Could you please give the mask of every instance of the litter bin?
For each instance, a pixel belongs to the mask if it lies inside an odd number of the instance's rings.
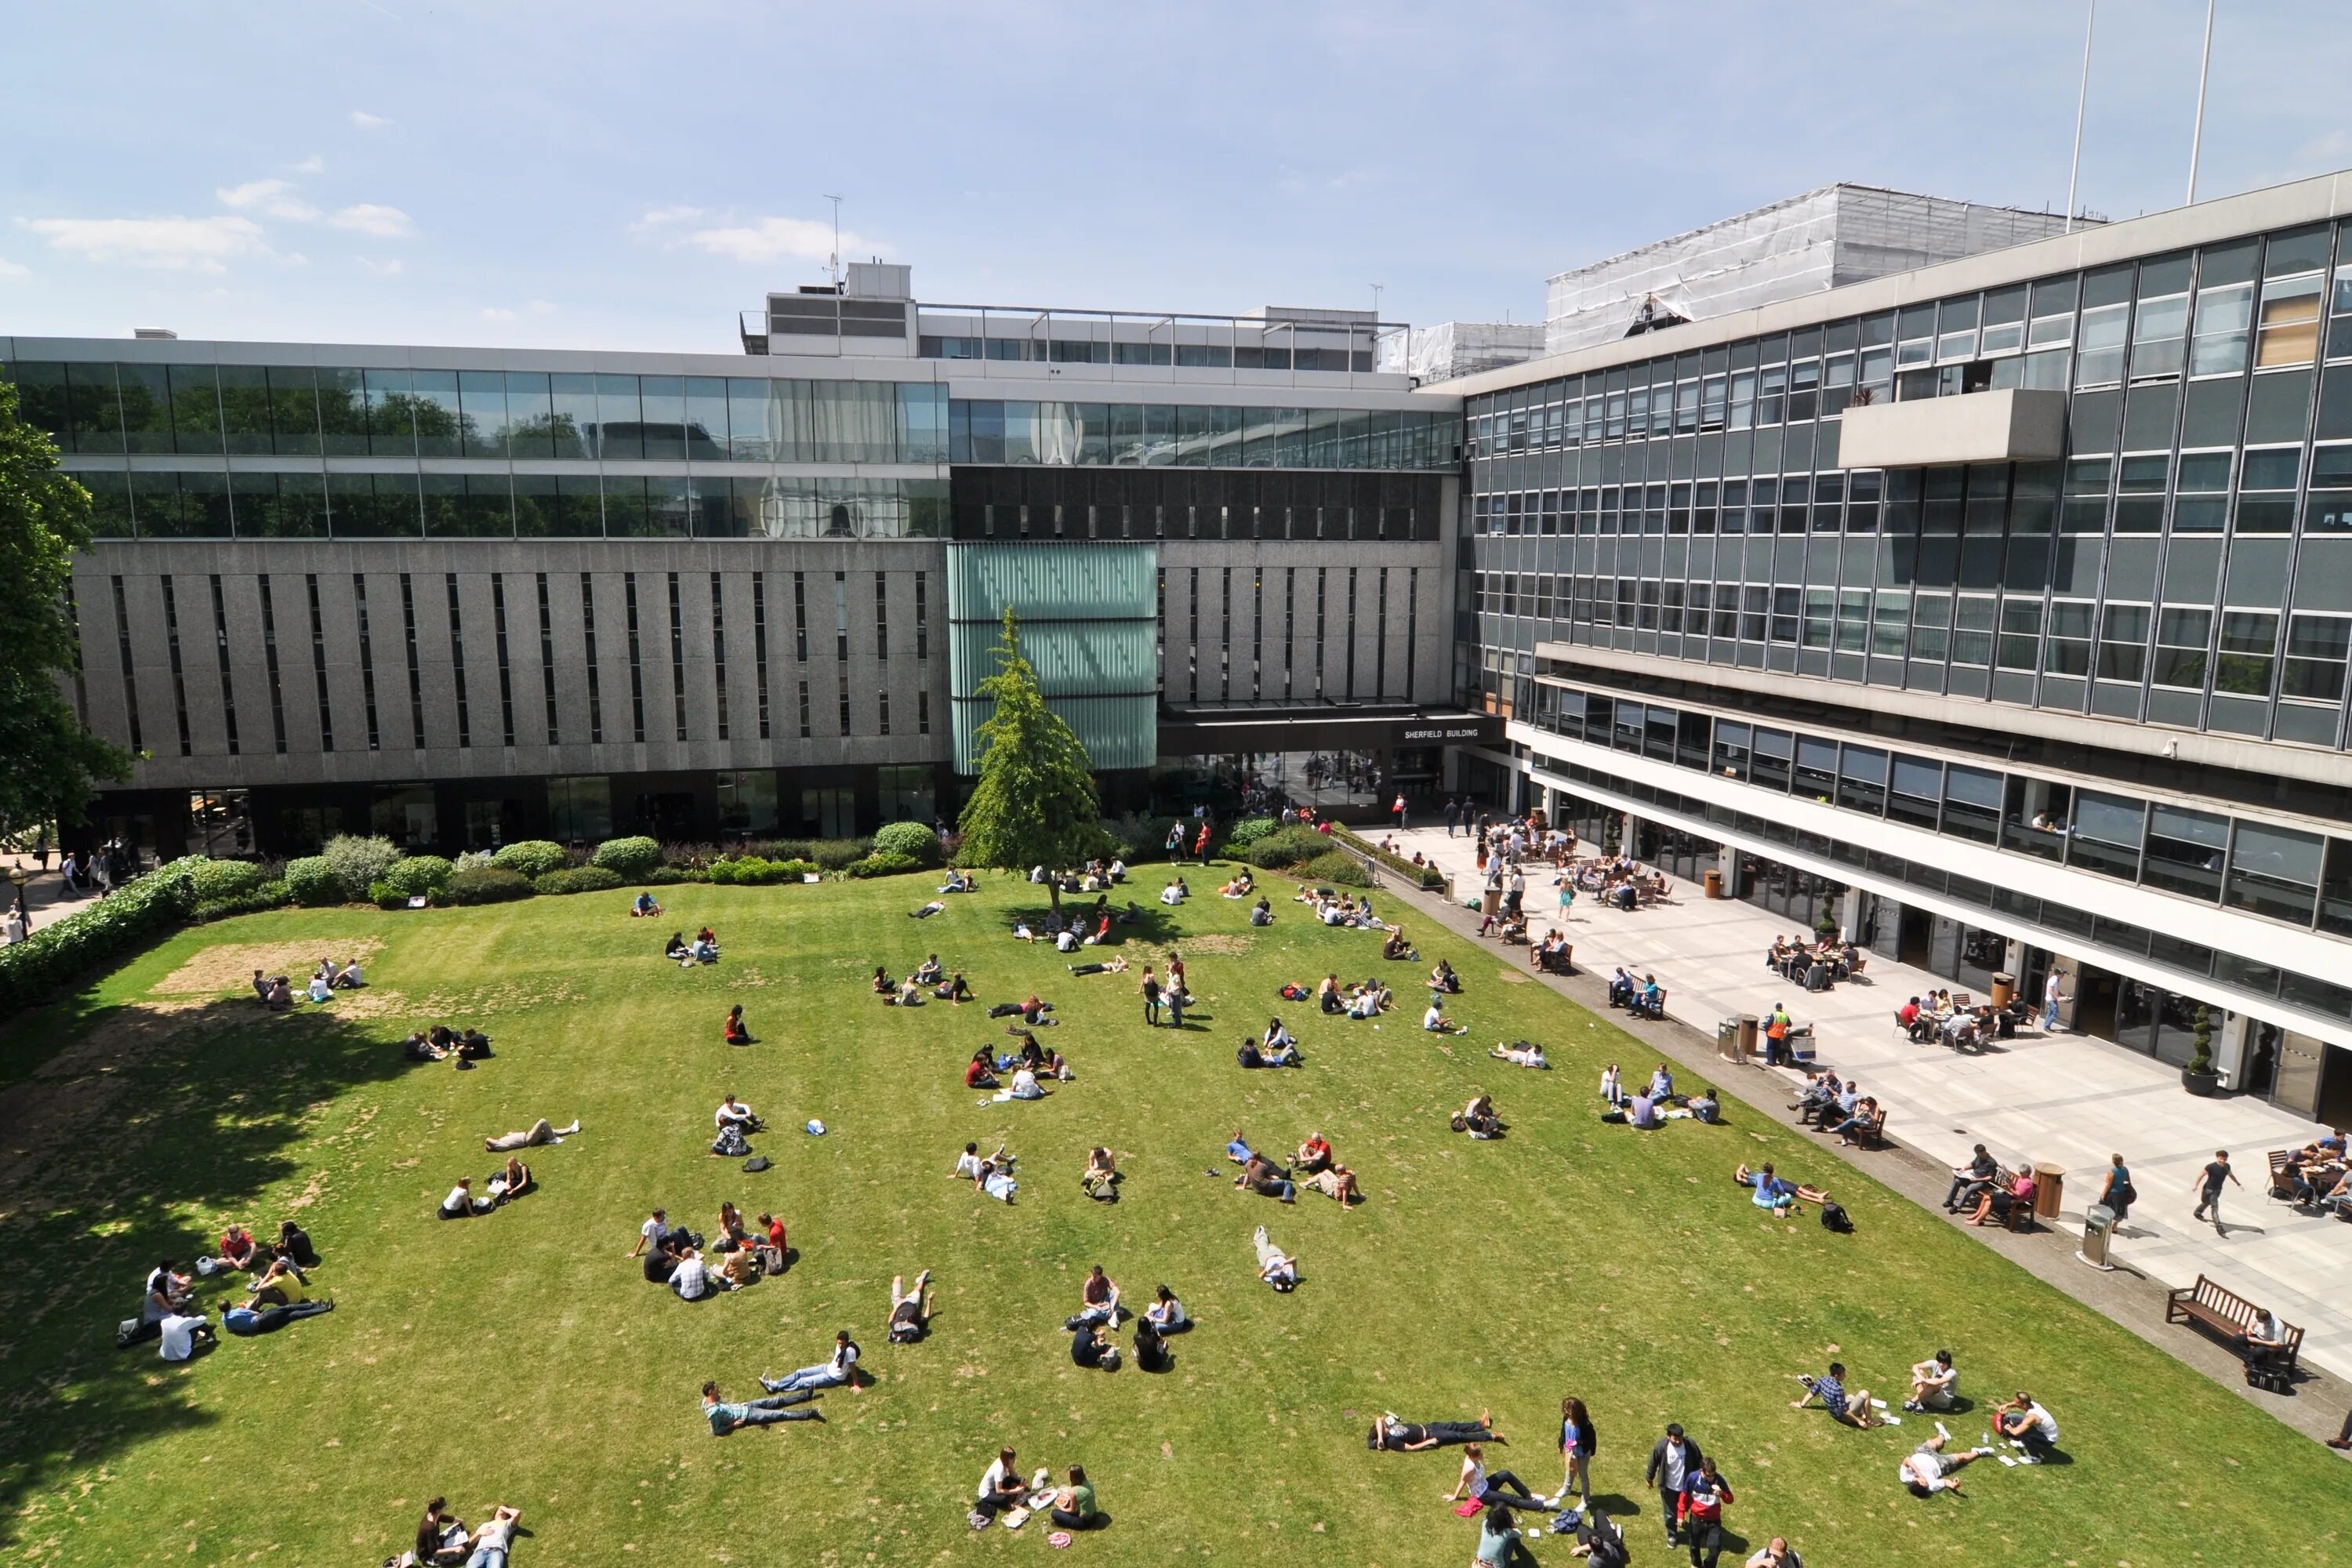
[[[2008,1008],[2015,999],[2016,978],[2013,974],[2006,973],[1995,973],[1991,977],[1990,1000],[1992,1006],[1998,1009]]]
[[[2064,1168],[2052,1163],[2035,1161],[2036,1189],[2033,1212],[2038,1219],[2055,1220],[2061,1213]]]
[[[1708,868],[1704,875],[1705,896],[1711,900],[1721,900],[1724,896],[1724,878],[1719,868]]]
[[[1482,901],[1482,910],[1485,915],[1493,916],[1499,914],[1503,895],[1502,890],[1496,887],[1485,889]]]
[[[2116,1267],[2108,1259],[2108,1250],[2116,1216],[2113,1209],[2103,1204],[2093,1204],[2086,1210],[2083,1245],[2077,1251],[2077,1258],[2103,1271],[2113,1271]]]
[[[1741,1042],[1741,1019],[1737,1016],[1726,1017],[1718,1023],[1717,1039],[1718,1058],[1737,1063],[1744,1058]]]
[[[1737,1030],[1738,1050],[1742,1058],[1753,1058],[1758,1052],[1759,1029],[1760,1021],[1758,1016],[1743,1014],[1737,1016]]]

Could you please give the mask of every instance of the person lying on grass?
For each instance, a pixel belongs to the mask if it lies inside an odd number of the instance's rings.
[[[799,1369],[782,1379],[759,1378],[763,1389],[772,1394],[847,1385],[855,1392],[863,1392],[855,1372],[861,1352],[846,1329],[838,1331],[831,1357],[827,1362]]]
[[[886,1332],[887,1342],[899,1344],[918,1342],[927,1334],[930,1312],[927,1299],[932,1272],[927,1268],[919,1273],[912,1291],[903,1289],[903,1276],[894,1276],[891,1287],[891,1305]]]
[[[1801,1203],[1822,1204],[1828,1201],[1826,1191],[1806,1184],[1792,1184],[1777,1175],[1770,1162],[1753,1173],[1742,1163],[1736,1167],[1735,1183],[1755,1189],[1750,1199],[1754,1206],[1771,1212],[1775,1217],[1785,1218],[1797,1210]]]
[[[727,1403],[721,1399],[716,1381],[704,1384],[701,1396],[704,1414],[714,1436],[724,1436],[742,1427],[765,1426],[786,1421],[824,1420],[822,1412],[813,1407],[793,1408],[819,1397],[814,1390],[795,1390],[742,1403]]]
[[[1286,1173],[1254,1152],[1232,1184],[1287,1204],[1296,1202],[1296,1186]]]
[[[1335,1164],[1323,1170],[1305,1176],[1300,1184],[1339,1202],[1344,1213],[1363,1199],[1353,1172],[1344,1165]]]
[[[1124,958],[1115,957],[1109,960],[1067,966],[1072,976],[1081,976],[1100,973],[1123,973],[1130,967]]]
[[[1916,1497],[1926,1499],[1941,1490],[1961,1495],[1961,1488],[1955,1472],[1976,1459],[1995,1453],[1990,1447],[1976,1447],[1958,1453],[1943,1452],[1950,1436],[1939,1426],[1937,1436],[1923,1443],[1898,1465],[1898,1479]]]
[[[1505,1060],[1526,1068],[1542,1069],[1549,1068],[1541,1046],[1523,1041],[1507,1046],[1498,1043],[1489,1053],[1490,1057]]]
[[[510,1548],[520,1516],[520,1510],[505,1505],[498,1505],[492,1517],[475,1531],[473,1552],[466,1559],[466,1568],[508,1568]]]
[[[1490,1442],[1506,1444],[1507,1440],[1491,1429],[1491,1411],[1482,1410],[1475,1422],[1407,1423],[1391,1412],[1385,1413],[1371,1425],[1366,1446],[1375,1451],[1419,1452],[1451,1445]]]
[[[1866,1431],[1881,1418],[1874,1415],[1870,1394],[1866,1389],[1854,1389],[1850,1394],[1843,1385],[1845,1369],[1842,1363],[1832,1362],[1823,1375],[1791,1374],[1807,1391],[1800,1399],[1791,1403],[1791,1409],[1802,1409],[1817,1399],[1833,1420]]]
[[[1297,1260],[1272,1244],[1265,1227],[1261,1225],[1255,1228],[1253,1240],[1260,1278],[1277,1292],[1287,1293],[1294,1289],[1298,1280]]]

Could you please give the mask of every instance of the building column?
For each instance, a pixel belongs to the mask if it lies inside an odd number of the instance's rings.
[[[1840,898],[1836,907],[1836,917],[1839,921],[1842,934],[1849,935],[1860,928],[1862,889],[1849,887]]]
[[[2224,1075],[2224,1081],[2234,1089],[2243,1068],[2252,1021],[2247,1016],[2232,1012],[2223,1012],[2215,1028],[2212,1042],[2214,1070]]]

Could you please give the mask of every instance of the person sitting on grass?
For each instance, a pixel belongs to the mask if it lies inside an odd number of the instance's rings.
[[[1096,1146],[1089,1150],[1087,1167],[1081,1177],[1081,1186],[1089,1197],[1102,1202],[1116,1203],[1118,1198],[1118,1187],[1122,1178],[1116,1166],[1114,1158],[1107,1147]]]
[[[1331,1146],[1319,1131],[1310,1131],[1309,1136],[1298,1148],[1294,1156],[1294,1168],[1302,1173],[1310,1174],[1331,1167],[1334,1163]]]
[[[1911,1366],[1911,1394],[1902,1406],[1906,1411],[1916,1412],[1929,1410],[1948,1411],[1953,1408],[1957,1382],[1957,1373],[1949,1350],[1937,1350],[1932,1358]]]
[[[1144,1316],[1161,1335],[1180,1332],[1191,1328],[1191,1321],[1181,1301],[1164,1283],[1156,1288],[1154,1300],[1147,1306]]]
[[[1339,1202],[1345,1213],[1362,1200],[1362,1194],[1352,1171],[1341,1164],[1334,1164],[1303,1178],[1304,1185]]]
[[[1463,1446],[1463,1458],[1455,1487],[1443,1497],[1445,1502],[1469,1500],[1491,1506],[1538,1510],[1545,1506],[1509,1468],[1487,1469],[1483,1443],[1473,1439]]]
[[[1956,1454],[1943,1451],[1950,1436],[1939,1427],[1937,1436],[1922,1444],[1898,1466],[1898,1479],[1915,1497],[1925,1499],[1945,1489],[1960,1496],[1961,1489],[1955,1472],[1979,1458],[1991,1455],[1995,1451],[1990,1447],[1976,1447]]]
[[[1092,1266],[1082,1286],[1080,1319],[1100,1322],[1115,1326],[1118,1321],[1120,1290],[1117,1283],[1107,1276],[1099,1263]]]
[[[1342,996],[1336,973],[1328,974],[1318,987],[1317,995],[1319,1010],[1326,1015],[1336,1015],[1348,1010],[1346,1002]]]
[[[970,874],[951,867],[945,871],[945,880],[937,890],[941,894],[976,891],[976,882]]]
[[[1697,1094],[1685,1100],[1685,1105],[1694,1119],[1709,1125],[1719,1122],[1721,1115],[1720,1101],[1711,1086],[1702,1086]]]
[[[922,1006],[927,999],[923,988],[910,976],[899,984],[891,1000],[893,1005],[904,1007]]]
[[[646,918],[658,915],[663,911],[662,907],[649,891],[641,890],[633,900],[629,912],[633,918]]]
[[[887,1340],[888,1343],[900,1344],[918,1342],[926,1335],[930,1313],[927,1297],[932,1272],[927,1268],[919,1273],[912,1291],[903,1289],[903,1276],[894,1276],[891,1287],[891,1307],[887,1321]]]
[[[1119,1354],[1117,1345],[1108,1339],[1106,1326],[1100,1321],[1081,1321],[1072,1331],[1070,1355],[1074,1363],[1084,1368],[1115,1371],[1118,1363]]]
[[[731,1006],[722,1026],[722,1036],[725,1043],[737,1046],[747,1046],[754,1042],[743,1016],[743,1009],[740,1004]]]
[[[763,1131],[763,1125],[751,1108],[740,1102],[732,1092],[728,1092],[714,1111],[714,1124],[717,1130],[723,1132],[731,1126],[743,1132]]]
[[[460,1177],[439,1206],[439,1217],[445,1220],[469,1217],[488,1210],[491,1205],[486,1203],[478,1203],[471,1193],[470,1179]]]
[[[306,994],[309,1001],[314,1004],[323,1004],[331,998],[331,984],[330,980],[322,974],[314,974],[309,982]]]
[[[681,1300],[691,1301],[698,1300],[728,1288],[723,1280],[712,1279],[699,1248],[689,1244],[678,1247],[667,1283]]]
[[[936,952],[931,952],[916,968],[910,976],[917,984],[926,986],[935,986],[942,981],[944,972]]]
[[[264,1266],[265,1258],[259,1252],[252,1234],[240,1223],[231,1222],[225,1229],[220,1240],[218,1254],[219,1260],[229,1267],[243,1269]]]
[[[1226,1146],[1226,1157],[1233,1163],[1243,1164],[1256,1157],[1252,1146],[1245,1138],[1243,1130],[1237,1129]]]
[[[1297,1260],[1272,1244],[1265,1227],[1262,1225],[1255,1228],[1253,1240],[1260,1278],[1279,1293],[1287,1293],[1295,1289],[1298,1278]]]
[[[257,1307],[297,1306],[310,1300],[307,1279],[288,1256],[277,1253],[247,1288]]]
[[[2001,1402],[1994,1407],[1996,1430],[2003,1436],[2024,1446],[2030,1458],[2038,1462],[2048,1456],[2059,1441],[2059,1429],[2053,1416],[2024,1390],[2018,1390],[2011,1400]]]
[[[1776,1175],[1773,1165],[1769,1163],[1752,1173],[1743,1163],[1736,1169],[1735,1179],[1738,1184],[1754,1189],[1751,1201],[1755,1206],[1770,1212],[1777,1218],[1787,1218],[1801,1201],[1819,1205],[1828,1200],[1826,1192],[1801,1184],[1792,1184]]]
[[[1183,879],[1180,877],[1166,885],[1160,895],[1160,903],[1168,906],[1181,905],[1188,894]]]
[[[1463,990],[1458,975],[1448,961],[1441,959],[1432,972],[1427,984],[1432,992],[1452,994],[1461,994]]]
[[[1008,1090],[1010,1098],[1019,1100],[1036,1100],[1047,1097],[1049,1092],[1040,1082],[1037,1071],[1025,1058],[1014,1070]]]
[[[964,1074],[967,1088],[976,1089],[992,1089],[999,1087],[999,1081],[994,1074],[990,1051],[985,1046],[975,1049]]]
[[[350,989],[363,988],[365,984],[363,972],[358,958],[353,956],[332,978],[331,984],[338,989]]]
[[[665,946],[665,957],[674,961],[683,962],[688,953],[689,950],[681,931],[674,931]]]
[[[1801,1374],[1791,1374],[1808,1392],[1791,1404],[1791,1409],[1803,1409],[1816,1398],[1834,1420],[1864,1431],[1875,1423],[1870,1394],[1866,1389],[1857,1389],[1849,1394],[1843,1386],[1845,1369],[1843,1363],[1832,1362],[1824,1374],[1817,1378]]]
[[[1522,1041],[1507,1046],[1498,1043],[1489,1053],[1491,1058],[1503,1059],[1522,1067],[1539,1069],[1548,1068],[1549,1063],[1540,1045]]]
[[[887,1002],[895,1001],[898,987],[889,976],[886,966],[877,964],[875,968],[870,983],[870,988],[873,994],[883,998]]]
[[[1382,945],[1381,952],[1384,960],[1396,961],[1417,961],[1418,955],[1402,927],[1394,927],[1389,931]]]
[[[1463,1110],[1452,1118],[1452,1130],[1466,1133],[1475,1140],[1485,1141],[1500,1137],[1506,1126],[1495,1111],[1491,1096],[1481,1091],[1471,1099]]]
[[[1004,1447],[988,1468],[979,1485],[972,1511],[985,1518],[992,1518],[999,1513],[1024,1504],[1028,1489],[1020,1473],[1015,1450]]]
[[[718,962],[719,952],[715,940],[705,927],[705,932],[698,937],[680,960],[681,968],[689,967],[694,963],[714,964]]]
[[[1385,1413],[1372,1424],[1366,1446],[1375,1451],[1421,1452],[1449,1445],[1506,1441],[1491,1427],[1491,1412],[1484,1409],[1475,1422],[1454,1421],[1420,1424],[1405,1422],[1392,1413]]]
[[[501,1205],[520,1195],[533,1186],[533,1176],[528,1166],[510,1153],[502,1169],[493,1173],[487,1185],[488,1195],[494,1205]]]
[[[740,1210],[731,1201],[722,1200],[719,1213],[718,1233],[723,1241],[747,1243],[751,1238],[748,1227]]]
[[[1220,896],[1228,899],[1245,899],[1255,889],[1250,874],[1244,868],[1219,888]]]
[[[822,1412],[813,1407],[797,1408],[818,1397],[813,1390],[793,1390],[742,1403],[723,1402],[715,1381],[704,1383],[701,1393],[703,1411],[714,1436],[724,1436],[742,1427],[764,1426],[782,1422],[824,1420]]]
[[[1274,913],[1271,909],[1269,900],[1262,894],[1249,912],[1249,924],[1254,927],[1266,927],[1274,923]]]
[[[856,1393],[863,1391],[855,1373],[861,1352],[845,1328],[837,1332],[833,1353],[827,1362],[799,1369],[782,1379],[759,1378],[763,1389],[772,1394],[847,1385]]]
[[[1524,1550],[1521,1542],[1522,1532],[1515,1523],[1512,1509],[1507,1501],[1498,1500],[1487,1506],[1480,1515],[1480,1534],[1474,1554],[1473,1568],[1507,1568]]]
[[[770,1273],[780,1273],[785,1266],[788,1245],[786,1226],[781,1219],[767,1212],[763,1212],[757,1217],[761,1231],[757,1243],[763,1269]]]
[[[447,1512],[446,1499],[436,1497],[429,1501],[416,1531],[412,1560],[420,1568],[455,1568],[463,1562],[471,1532],[462,1521]]]
[[[1173,1360],[1160,1329],[1147,1316],[1135,1323],[1134,1354],[1139,1370],[1154,1374],[1162,1373],[1172,1369]]]
[[[1646,1087],[1633,1093],[1626,1103],[1625,1120],[1635,1129],[1654,1130],[1663,1126],[1657,1102]]]
[[[1296,1203],[1296,1186],[1285,1172],[1254,1152],[1245,1163],[1243,1172],[1235,1177],[1233,1184],[1284,1203]]]
[[[1068,1483],[1055,1491],[1049,1517],[1057,1528],[1075,1531],[1094,1530],[1108,1522],[1108,1517],[1097,1510],[1095,1490],[1087,1479],[1083,1466],[1071,1466],[1067,1472]]]

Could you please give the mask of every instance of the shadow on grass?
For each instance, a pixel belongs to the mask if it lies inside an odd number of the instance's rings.
[[[159,1436],[201,1427],[217,1418],[193,1398],[194,1380],[236,1375],[235,1367],[163,1364],[152,1339],[122,1352],[113,1345],[117,1322],[139,1312],[143,1274],[163,1257],[184,1268],[215,1248],[220,1220],[237,1217],[267,1239],[304,1201],[258,1212],[261,1193],[302,1170],[296,1146],[341,1131],[313,1125],[314,1112],[351,1087],[395,1079],[410,1069],[396,1043],[368,1033],[365,1024],[320,1008],[273,1016],[247,998],[168,1006],[132,1002],[100,1005],[82,997],[13,1020],[0,1050],[41,1055],[37,1065],[0,1101],[0,1247],[16,1259],[71,1259],[74,1288],[60,1293],[53,1269],[19,1268],[0,1278],[0,1319],[15,1331],[5,1347],[20,1395],[0,1405],[0,1549],[44,1531],[51,1511],[42,1497],[69,1471],[97,1471]],[[226,1271],[196,1281],[196,1298],[214,1312],[238,1294],[246,1275]],[[322,1254],[338,1250],[334,1237],[315,1237]],[[184,1216],[190,1211],[207,1217],[202,1230]]]

